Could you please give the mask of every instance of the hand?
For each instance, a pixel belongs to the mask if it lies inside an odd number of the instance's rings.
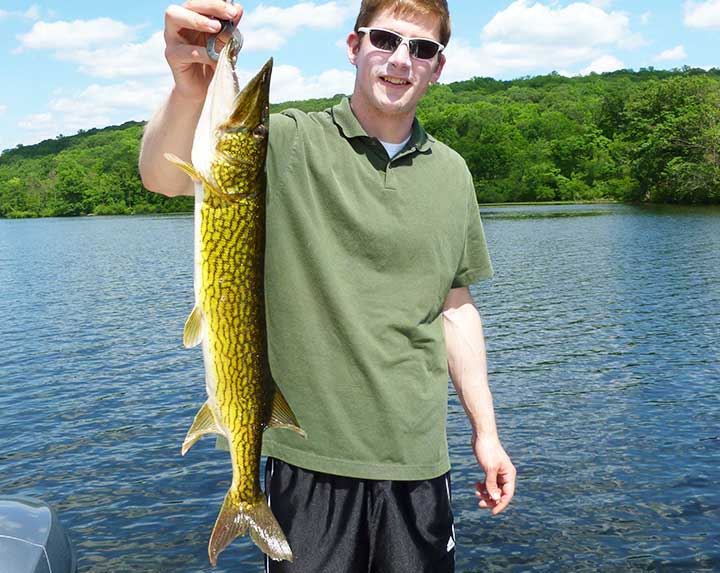
[[[209,36],[218,32],[221,27],[219,20],[232,20],[236,25],[242,16],[242,7],[236,4],[232,5],[222,0],[187,0],[182,6],[172,5],[166,9],[164,38],[166,43],[165,56],[174,77],[176,93],[182,97],[200,101],[204,99],[216,65],[207,54],[206,45]],[[219,42],[217,49],[220,50],[223,42]]]
[[[485,439],[474,435],[472,442],[473,449],[476,457],[485,474],[485,481],[476,483],[475,495],[480,499],[478,507],[490,509],[493,516],[503,511],[510,502],[514,494],[515,487],[516,471],[507,454],[497,438]]]

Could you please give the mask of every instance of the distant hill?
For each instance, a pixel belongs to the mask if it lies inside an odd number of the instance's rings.
[[[472,174],[479,202],[615,199],[632,201],[704,204],[720,202],[720,71],[685,68],[668,72],[649,68],[569,78],[555,74],[505,81],[483,78],[432,86],[418,108],[418,117],[429,132],[458,151],[465,158]],[[145,191],[139,179],[137,160],[144,122],[128,122],[118,126],[94,129],[4,151],[0,156],[0,217],[49,216],[191,211],[192,197],[169,198]],[[330,98],[288,102],[272,106],[272,112],[294,106],[305,111],[323,110],[340,100],[341,95]]]

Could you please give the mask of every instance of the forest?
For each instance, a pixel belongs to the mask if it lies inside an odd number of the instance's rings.
[[[668,71],[650,69],[628,70],[570,78],[555,74],[504,81],[484,78],[431,86],[418,108],[418,118],[429,133],[460,152],[472,172],[478,203],[569,201],[608,201],[693,204],[720,203],[720,70],[682,69]],[[90,130],[4,151],[0,156],[0,218],[157,213],[192,211],[192,197],[169,198],[144,190],[136,166],[144,123],[129,122],[122,125]],[[295,106],[306,111],[326,109],[343,96],[331,98],[289,102],[272,106],[272,112]]]

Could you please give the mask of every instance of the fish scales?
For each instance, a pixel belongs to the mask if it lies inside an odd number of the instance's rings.
[[[267,355],[263,285],[263,267],[265,220],[265,183],[264,166],[267,149],[269,93],[272,58],[239,94],[233,64],[239,48],[232,39],[221,53],[193,141],[193,165],[170,154],[165,156],[195,180],[195,306],[185,324],[184,344],[189,347],[202,344],[208,399],[198,412],[183,443],[183,455],[204,434],[217,434],[227,440],[232,466],[232,480],[210,538],[208,552],[212,566],[216,565],[218,555],[238,536],[248,532],[256,545],[273,559],[292,560],[292,551],[261,490],[259,479],[262,433],[266,427],[288,428],[304,435],[290,407],[270,376]]]
[[[201,224],[203,285],[214,285],[201,291],[202,308],[207,309],[209,344],[214,355],[223,359],[213,361],[215,387],[214,392],[217,410],[222,415],[222,423],[229,429],[231,454],[239,461],[231,489],[238,489],[240,503],[253,503],[260,495],[259,473],[254,469],[259,466],[264,412],[259,411],[267,402],[265,381],[268,374],[268,368],[263,358],[265,354],[264,300],[262,294],[262,254],[264,247],[264,197],[258,193],[255,197],[225,206],[221,201],[211,200],[203,204]]]

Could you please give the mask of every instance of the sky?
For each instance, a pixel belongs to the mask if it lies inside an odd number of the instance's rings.
[[[164,58],[163,20],[169,0],[126,0],[122,2],[90,2],[86,0],[0,0],[0,151],[62,135],[71,135],[82,129],[115,125],[131,120],[147,120],[162,103],[173,83]],[[685,66],[719,69],[720,0],[596,0],[574,1],[552,0],[449,0],[453,30],[441,83],[481,76],[508,79],[557,71],[565,76],[647,67],[670,69]],[[358,12],[359,0],[306,1],[288,0],[246,0],[240,28],[246,41],[238,60],[238,74],[241,82],[251,77],[271,55],[275,61],[270,99],[274,102],[330,96],[352,91],[354,72],[346,57],[345,40]]]

